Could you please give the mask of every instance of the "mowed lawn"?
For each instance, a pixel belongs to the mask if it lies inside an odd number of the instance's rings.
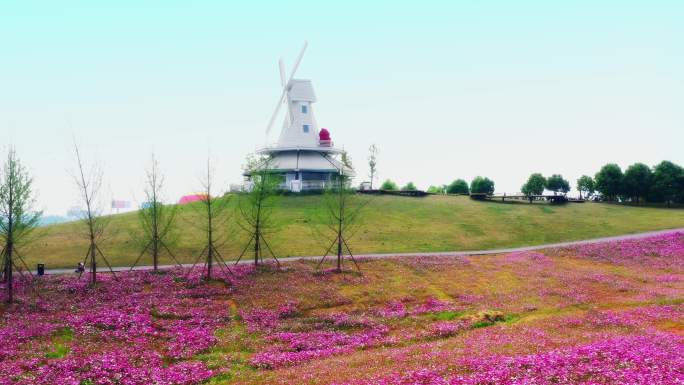
[[[432,196],[421,198],[379,196],[372,198],[366,209],[359,229],[350,241],[350,245],[355,253],[425,252],[486,249],[540,244],[583,239],[661,229],[684,227],[684,210],[646,207],[634,207],[597,203],[571,204],[556,206],[545,204],[482,202],[459,196]],[[273,214],[275,227],[268,236],[270,245],[279,257],[323,254],[329,244],[325,230],[325,213],[322,196],[281,196]],[[84,256],[87,246],[83,224],[76,222],[41,228],[33,245],[24,245],[21,252],[29,264],[44,263],[50,268],[75,266]],[[101,248],[113,265],[129,265],[137,258],[141,245],[133,240],[140,231],[136,212],[110,216]],[[203,223],[196,206],[182,206],[177,219],[178,229],[172,248],[182,262],[192,262],[203,247]],[[219,249],[226,260],[235,259],[247,240],[247,236],[233,223],[238,212],[232,212],[233,219],[219,231],[223,242]],[[237,197],[231,196],[232,204],[235,208]],[[161,263],[171,263],[166,256]],[[151,261],[144,259],[141,263],[149,265]]]

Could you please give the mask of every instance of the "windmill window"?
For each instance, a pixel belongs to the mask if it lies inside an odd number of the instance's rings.
[[[306,104],[302,104],[304,105],[301,105],[301,112],[304,114],[308,113],[308,106]]]
[[[303,131],[304,133],[308,133],[310,130],[310,125],[306,124],[304,125],[303,126]]]

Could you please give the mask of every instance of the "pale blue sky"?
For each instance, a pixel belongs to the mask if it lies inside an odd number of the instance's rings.
[[[666,158],[684,165],[684,3],[677,1],[513,1],[374,2],[350,1],[334,6],[322,2],[192,1],[117,1],[103,7],[99,1],[6,1],[0,4],[0,148],[13,144],[34,174],[41,208],[58,215],[77,202],[69,171],[73,169],[72,135],[87,148],[87,158],[99,160],[105,170],[106,198],[140,199],[144,167],[152,151],[156,152],[167,177],[169,200],[196,189],[209,147],[215,162],[220,184],[239,182],[244,156],[264,142],[264,129],[279,94],[278,57],[283,56],[289,69],[305,38],[310,44],[297,76],[312,79],[319,101],[314,107],[319,124],[330,129],[334,140],[350,152],[362,181],[366,175],[367,146],[376,142],[381,150],[379,162],[380,177],[404,183],[412,180],[421,187],[484,174],[495,180],[498,192],[516,192],[531,172],[561,173],[573,182],[581,173],[593,174],[603,164],[612,160],[624,166],[640,160],[651,165]]]

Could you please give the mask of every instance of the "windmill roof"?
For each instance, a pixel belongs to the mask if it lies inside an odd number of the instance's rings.
[[[292,79],[289,84],[289,92],[288,92],[290,100],[297,101],[301,101],[316,102],[316,98],[312,84],[311,80],[305,79]]]
[[[269,170],[281,172],[291,171],[328,172],[337,172],[341,168],[346,176],[355,176],[354,171],[346,167],[338,160],[321,152],[313,151],[285,151],[281,152],[273,153],[270,161]],[[249,175],[249,173],[244,174]]]

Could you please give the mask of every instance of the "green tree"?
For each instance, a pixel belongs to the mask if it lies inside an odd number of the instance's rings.
[[[660,202],[666,202],[669,208],[671,203],[681,199],[684,188],[684,170],[680,166],[669,161],[663,161],[654,167],[653,173],[652,194],[653,200]]]
[[[591,177],[586,175],[582,175],[577,181],[577,189],[580,194],[580,199],[582,199],[582,193],[584,193],[586,198],[590,197],[594,193],[595,189],[595,185],[594,181]]]
[[[398,187],[396,183],[388,179],[382,183],[382,184],[380,188],[381,190],[385,190],[394,191],[398,190]]]
[[[16,261],[20,259],[25,269],[30,271],[18,253],[17,248],[39,224],[41,212],[34,210],[33,206],[35,201],[32,189],[32,179],[18,158],[14,149],[10,149],[4,165],[0,173],[0,240],[2,247],[0,254],[3,266],[3,279],[6,284],[7,296],[7,303],[13,302],[14,291],[13,282],[13,272],[15,268],[21,272]]]
[[[241,259],[249,246],[253,245],[254,266],[258,265],[263,256],[263,246],[265,246],[279,265],[277,258],[267,242],[265,236],[277,228],[272,214],[277,202],[277,195],[279,186],[282,181],[281,177],[271,172],[273,159],[268,156],[249,157],[244,171],[249,175],[250,181],[249,192],[241,194],[238,202],[239,218],[238,225],[250,236],[245,248],[236,263]]]
[[[445,190],[444,191],[443,186],[438,186],[432,185],[428,187],[427,192],[433,194],[443,194]]]
[[[342,150],[340,160],[345,167],[351,170],[355,169],[354,168],[352,162],[351,156],[349,154],[346,150]],[[346,182],[349,183],[349,181]]]
[[[476,176],[471,182],[470,190],[471,194],[486,194],[490,195],[494,193],[495,185],[493,181],[486,177]]]
[[[570,189],[570,185],[568,181],[563,178],[561,174],[554,174],[548,178],[547,178],[545,187],[549,190],[554,192],[554,194],[560,193],[567,194]]]
[[[417,189],[417,188],[413,182],[409,182],[400,189],[403,191],[416,191]]]
[[[547,182],[543,175],[539,173],[534,173],[529,176],[527,181],[521,188],[521,192],[525,195],[532,201],[532,195],[540,195],[543,193],[545,186]]]
[[[622,189],[623,174],[621,168],[616,164],[610,163],[603,166],[599,172],[595,175],[595,187],[598,192],[601,193],[604,198],[610,201],[615,201],[618,195],[621,193]]]
[[[466,181],[462,179],[457,179],[452,182],[452,183],[448,185],[446,190],[448,194],[464,194],[466,195],[470,193],[470,190],[468,185]]]
[[[635,163],[627,168],[623,177],[623,189],[622,193],[636,203],[639,204],[640,200],[648,195],[650,191],[653,178],[653,174],[650,168],[646,165],[642,163]]]

